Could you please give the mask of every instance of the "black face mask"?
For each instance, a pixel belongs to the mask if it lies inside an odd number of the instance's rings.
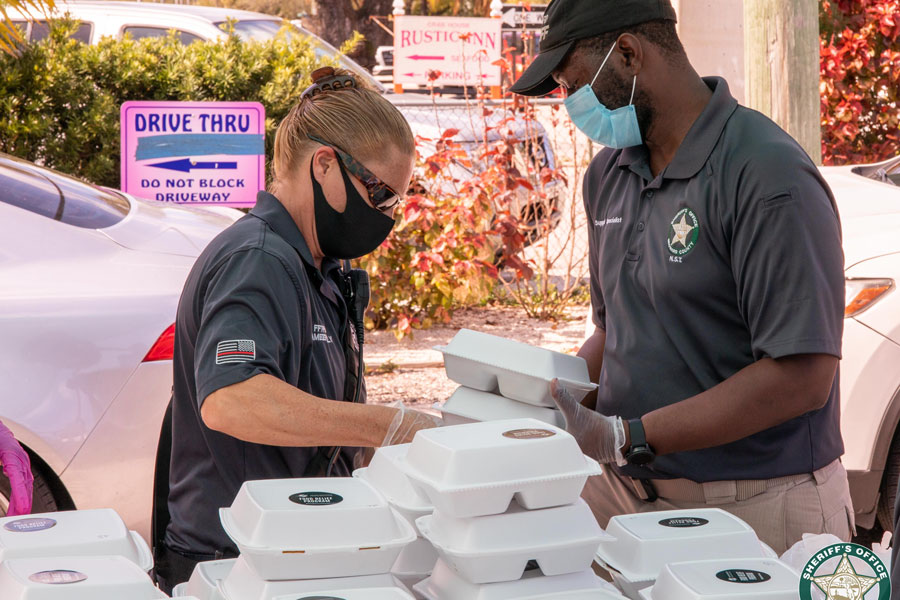
[[[320,247],[325,256],[340,259],[352,259],[361,257],[377,249],[390,233],[395,223],[394,219],[371,207],[359,193],[351,181],[342,164],[337,160],[344,181],[346,196],[346,204],[344,212],[338,212],[329,204],[320,185],[314,177],[312,161],[310,165],[310,175],[313,188],[316,231]]]

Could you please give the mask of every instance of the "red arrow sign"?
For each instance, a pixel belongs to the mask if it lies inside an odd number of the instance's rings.
[[[443,56],[436,56],[416,55],[412,55],[408,57],[413,60],[443,60],[446,58]]]

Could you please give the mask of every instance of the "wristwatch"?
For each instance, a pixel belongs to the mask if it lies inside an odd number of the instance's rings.
[[[625,458],[630,465],[643,466],[652,462],[656,456],[651,446],[647,443],[644,428],[640,418],[628,420],[628,424],[630,437],[630,444],[629,448],[625,454]]]

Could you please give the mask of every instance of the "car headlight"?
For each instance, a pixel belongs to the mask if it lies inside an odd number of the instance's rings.
[[[845,309],[844,314],[845,318],[853,317],[865,311],[874,304],[887,293],[894,288],[894,280],[887,278],[845,278]]]

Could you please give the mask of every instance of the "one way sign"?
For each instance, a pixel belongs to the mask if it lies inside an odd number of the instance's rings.
[[[503,7],[502,18],[503,29],[522,29],[523,25],[526,29],[540,29],[543,24],[543,18],[546,5],[531,4],[529,8],[519,5],[508,5]]]

